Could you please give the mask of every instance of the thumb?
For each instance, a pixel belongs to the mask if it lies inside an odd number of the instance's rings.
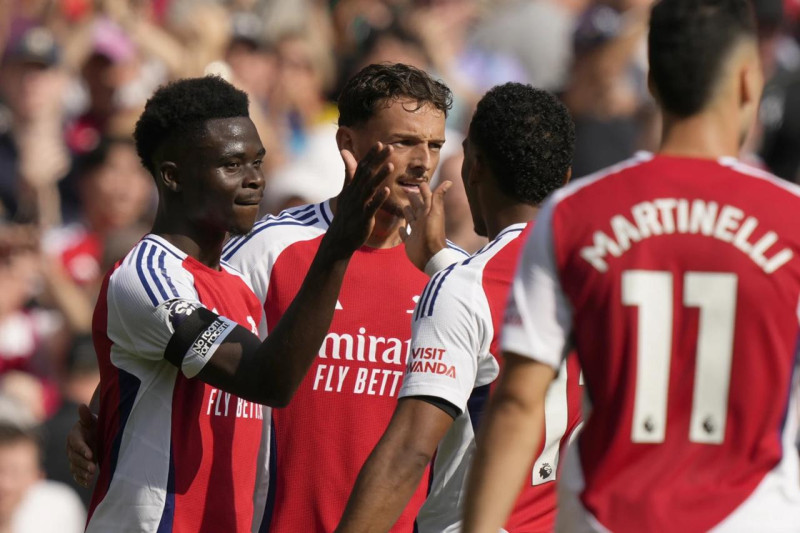
[[[444,198],[447,192],[452,186],[452,181],[445,181],[437,187],[433,194],[432,205],[432,210],[436,210],[438,212],[442,212],[444,209]]]
[[[347,149],[340,150],[340,154],[345,165],[346,183],[348,183],[352,181],[354,177],[358,164],[355,157],[353,153]]]

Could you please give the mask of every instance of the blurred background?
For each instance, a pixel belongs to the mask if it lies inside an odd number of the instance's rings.
[[[344,169],[336,147],[336,95],[347,77],[369,63],[386,61],[412,63],[446,82],[456,95],[437,179],[451,179],[455,185],[447,195],[447,236],[471,252],[484,244],[474,233],[460,177],[461,143],[474,105],[486,89],[507,81],[525,82],[557,93],[570,108],[578,130],[573,176],[582,176],[659,144],[660,122],[646,84],[646,34],[649,0],[0,0],[0,366],[0,532],[82,532],[89,493],[72,483],[64,452],[65,435],[77,417],[76,406],[89,400],[99,377],[90,337],[91,315],[102,274],[148,230],[155,203],[155,184],[139,164],[130,134],[147,98],[160,84],[181,77],[218,73],[250,94],[252,116],[267,149],[265,213],[334,196],[341,187]],[[741,157],[746,162],[769,170],[787,180],[800,182],[800,0],[756,0],[763,65],[768,82],[759,120]]]

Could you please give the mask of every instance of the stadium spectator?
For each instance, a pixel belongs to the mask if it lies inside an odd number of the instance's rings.
[[[75,492],[64,484],[42,479],[40,437],[37,431],[3,419],[0,423],[0,530],[4,533],[79,533],[83,531],[85,520],[85,510]]]

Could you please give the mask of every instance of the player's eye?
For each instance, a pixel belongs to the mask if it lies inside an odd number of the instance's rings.
[[[235,170],[239,168],[240,166],[239,162],[232,161],[224,163],[224,167],[228,170]]]
[[[256,168],[261,168],[263,161],[260,159],[253,161],[253,166]]]
[[[435,151],[440,151],[443,145],[440,143],[432,143],[428,146],[430,146],[430,150]]]
[[[397,146],[408,147],[414,146],[416,142],[410,139],[402,139],[404,140],[395,141],[393,144]]]

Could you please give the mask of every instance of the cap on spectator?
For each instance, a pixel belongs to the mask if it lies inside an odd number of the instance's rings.
[[[93,53],[101,55],[108,58],[112,63],[126,62],[135,56],[136,52],[136,46],[126,34],[124,30],[116,23],[106,18],[101,18],[94,22],[92,30],[92,35]]]
[[[58,62],[60,53],[58,46],[51,32],[45,28],[39,26],[27,29],[15,40],[10,43],[4,58],[6,62],[30,63],[48,67],[55,65]]]
[[[268,47],[263,20],[255,14],[247,12],[237,12],[231,15],[231,42],[237,42],[246,43],[257,49],[262,49]]]

